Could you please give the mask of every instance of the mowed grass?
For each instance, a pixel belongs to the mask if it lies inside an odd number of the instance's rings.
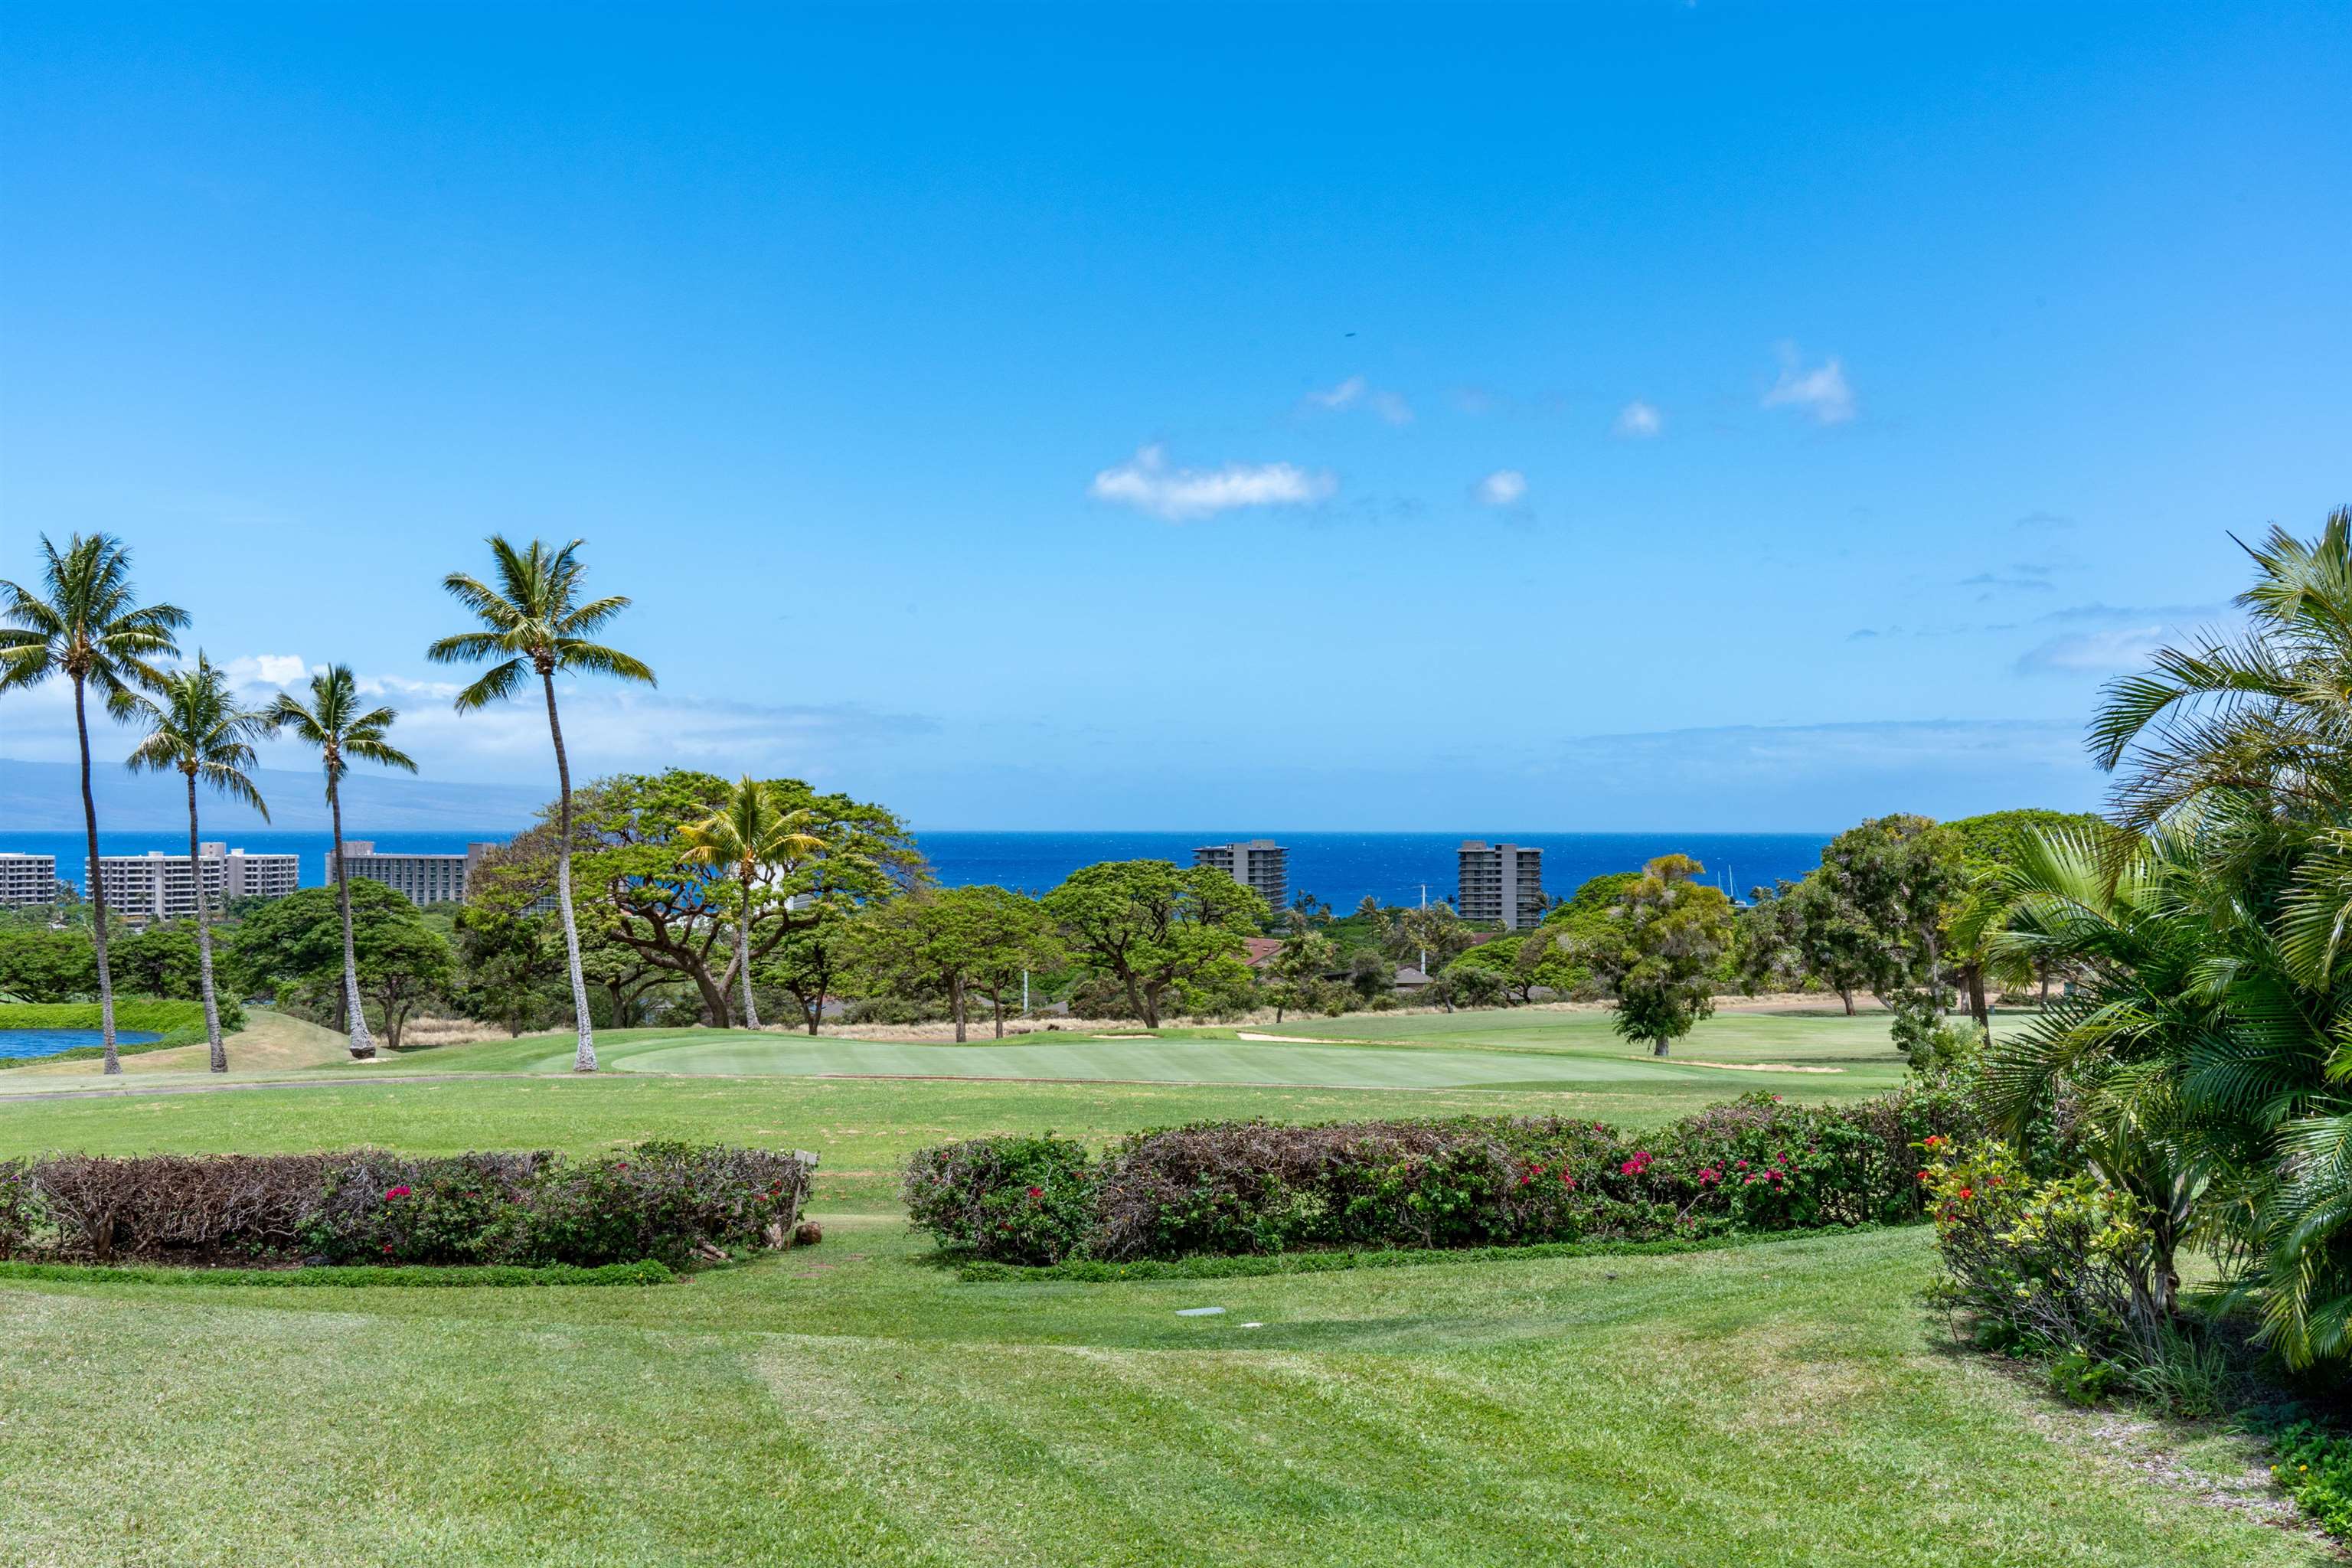
[[[1931,1262],[1924,1232],[1880,1232],[1681,1257],[1446,1265],[1357,1274],[1114,1286],[961,1284],[888,1220],[836,1225],[822,1248],[653,1290],[285,1291],[12,1284],[0,1290],[0,1555],[16,1563],[794,1564],[2286,1564],[2328,1561],[2315,1545],[2144,1474],[2130,1453],[1982,1362],[1943,1351],[1916,1300]],[[2193,1458],[2206,1473],[2239,1486],[2252,1457],[2215,1442]]]
[[[894,1204],[896,1167],[915,1145],[985,1131],[1056,1130],[1091,1139],[1197,1118],[1558,1112],[1647,1125],[1751,1084],[1750,1073],[1568,1079],[1539,1089],[1389,1089],[666,1074],[499,1076],[512,1067],[433,1082],[366,1081],[355,1068],[209,1093],[161,1079],[129,1093],[0,1102],[0,1151],[602,1148],[656,1135],[816,1148],[823,1247],[653,1289],[320,1289],[10,1281],[0,1285],[0,1558],[14,1563],[1707,1564],[2273,1564],[2330,1560],[2238,1502],[2273,1505],[2255,1456],[2218,1436],[2151,1465],[2105,1418],[2066,1412],[1990,1362],[1951,1352],[1918,1300],[1934,1264],[1923,1229],[1822,1237],[1683,1257],[1523,1260],[1235,1280],[1094,1285],[961,1283],[906,1230]],[[1365,1058],[1515,1048],[1507,1015],[1358,1047]],[[1715,1049],[1867,1054],[1862,1036],[1770,1020],[1780,1038],[1718,1039]],[[1622,1045],[1560,1029],[1555,1014],[1521,1055],[1604,1061]],[[1184,1053],[1258,1047],[1227,1035],[1097,1045]],[[781,1037],[698,1035],[651,1048],[771,1050]],[[545,1050],[545,1041],[424,1054],[394,1073],[467,1051]],[[1843,1086],[1843,1077],[1790,1075],[1793,1093]]]

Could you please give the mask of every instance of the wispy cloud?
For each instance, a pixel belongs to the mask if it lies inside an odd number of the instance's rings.
[[[2049,639],[2021,656],[2015,667],[2020,674],[2037,675],[2121,674],[2145,668],[2153,652],[2167,640],[2167,628],[2159,623],[2063,635]]]
[[[1359,402],[1366,393],[1368,384],[1365,376],[1355,375],[1347,378],[1328,390],[1309,392],[1303,400],[1307,405],[1333,410],[1343,409]]]
[[[1623,405],[1612,426],[1612,434],[1623,438],[1644,438],[1654,437],[1662,433],[1664,422],[1662,412],[1654,405],[1638,398]]]
[[[1960,580],[1958,585],[1987,590],[1978,595],[1979,602],[1988,601],[2000,592],[2052,592],[2054,586],[2049,580],[2053,568],[2047,564],[2033,563],[2015,563],[2002,570],[1980,572]]]
[[[1307,407],[1334,411],[1363,406],[1393,426],[1412,423],[1415,416],[1408,400],[1394,391],[1372,388],[1364,375],[1351,375],[1329,389],[1309,392],[1302,401]]]
[[[1496,507],[1508,507],[1520,502],[1527,495],[1528,484],[1524,474],[1516,469],[1498,469],[1483,478],[1475,488],[1475,498],[1483,504]]]
[[[1844,423],[1854,417],[1857,405],[1839,358],[1833,355],[1813,369],[1805,369],[1795,344],[1783,342],[1780,349],[1782,366],[1779,378],[1761,401],[1764,407],[1795,406],[1823,425]]]
[[[1308,504],[1327,499],[1337,490],[1337,479],[1328,472],[1311,472],[1286,462],[1254,465],[1232,464],[1213,470],[1171,468],[1162,447],[1154,444],[1139,449],[1130,462],[1098,471],[1087,492],[1097,500],[1131,507],[1171,522],[1198,520],[1239,508]]]

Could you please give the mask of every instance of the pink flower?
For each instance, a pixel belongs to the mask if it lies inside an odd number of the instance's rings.
[[[1559,1173],[1559,1180],[1566,1189],[1571,1191],[1575,1190],[1577,1184],[1574,1179],[1565,1169]]]
[[[389,1202],[395,1199],[412,1196],[412,1188],[404,1184],[393,1187],[384,1193],[384,1201]]]
[[[1027,1188],[1027,1196],[1033,1200],[1043,1196],[1043,1189],[1039,1186],[1032,1185]]]

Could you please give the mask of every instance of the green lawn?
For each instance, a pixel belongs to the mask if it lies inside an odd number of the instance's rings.
[[[2076,1415],[1992,1364],[1944,1348],[1917,1296],[1932,1267],[1923,1230],[1822,1237],[1694,1256],[1446,1264],[1430,1268],[1202,1282],[968,1285],[929,1260],[892,1202],[894,1168],[908,1148],[987,1130],[1052,1129],[1097,1137],[1202,1116],[1334,1117],[1448,1111],[1554,1111],[1653,1122],[1765,1076],[1686,1068],[1673,1073],[1586,1070],[1627,1061],[1623,1047],[1573,1015],[1363,1021],[1393,1033],[1352,1053],[1331,1048],[1350,1082],[1386,1081],[1400,1062],[1503,1055],[1573,1075],[1539,1088],[1254,1088],[1225,1084],[901,1080],[793,1076],[782,1037],[648,1036],[607,1042],[640,1071],[352,1081],[367,1069],[319,1069],[309,1086],[0,1102],[0,1151],[288,1149],[375,1142],[420,1151],[548,1145],[578,1152],[657,1134],[812,1147],[824,1155],[814,1207],[832,1217],[823,1247],[656,1289],[286,1289],[0,1282],[0,1561],[16,1563],[2267,1564],[2327,1561],[2326,1553],[2202,1493],[2265,1497],[2249,1455],[2220,1436],[2168,1445],[2189,1479],[2139,1462],[2109,1417]],[[1748,1019],[1703,1054],[1853,1064],[1863,1074],[1786,1076],[1796,1093],[1882,1078],[1875,1040],[1841,1020]],[[1211,1034],[1027,1048],[1202,1063],[1297,1047]],[[387,1070],[548,1050],[546,1040],[433,1052]]]
[[[1936,1564],[2269,1564],[2326,1562],[2309,1544],[2166,1486],[1989,1365],[1938,1350],[1915,1299],[1929,1266],[1924,1232],[1879,1233],[1682,1257],[1481,1264],[1206,1283],[1012,1286],[958,1284],[887,1220],[838,1226],[821,1249],[656,1290],[286,1291],[11,1284],[0,1291],[0,1542],[22,1563],[799,1563]],[[2215,1440],[2190,1459],[2235,1477],[2248,1459]]]

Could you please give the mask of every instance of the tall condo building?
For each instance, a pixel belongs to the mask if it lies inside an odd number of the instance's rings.
[[[474,857],[469,853],[377,852],[373,841],[345,839],[342,847],[346,874],[352,879],[373,880],[394,888],[419,907],[436,903],[463,901],[468,868]],[[332,847],[323,857],[329,884],[335,879]]]
[[[146,855],[100,857],[93,869],[102,882],[110,909],[129,921],[166,920],[192,917],[196,911],[195,882],[187,856],[150,850]],[[250,897],[282,898],[294,893],[299,884],[299,857],[291,854],[252,854],[215,842],[200,842],[198,860],[207,906],[217,912],[226,900]]]
[[[1257,891],[1273,911],[1280,912],[1287,904],[1286,849],[1270,839],[1261,838],[1237,843],[1200,847],[1195,849],[1195,864],[1223,870],[1235,880]]]
[[[1513,930],[1538,925],[1544,916],[1545,901],[1541,883],[1541,848],[1503,843],[1491,845],[1480,840],[1466,840],[1459,847],[1459,885],[1456,910],[1464,921],[1497,921]]]
[[[0,852],[0,907],[49,904],[57,899],[54,856],[15,852]]]

